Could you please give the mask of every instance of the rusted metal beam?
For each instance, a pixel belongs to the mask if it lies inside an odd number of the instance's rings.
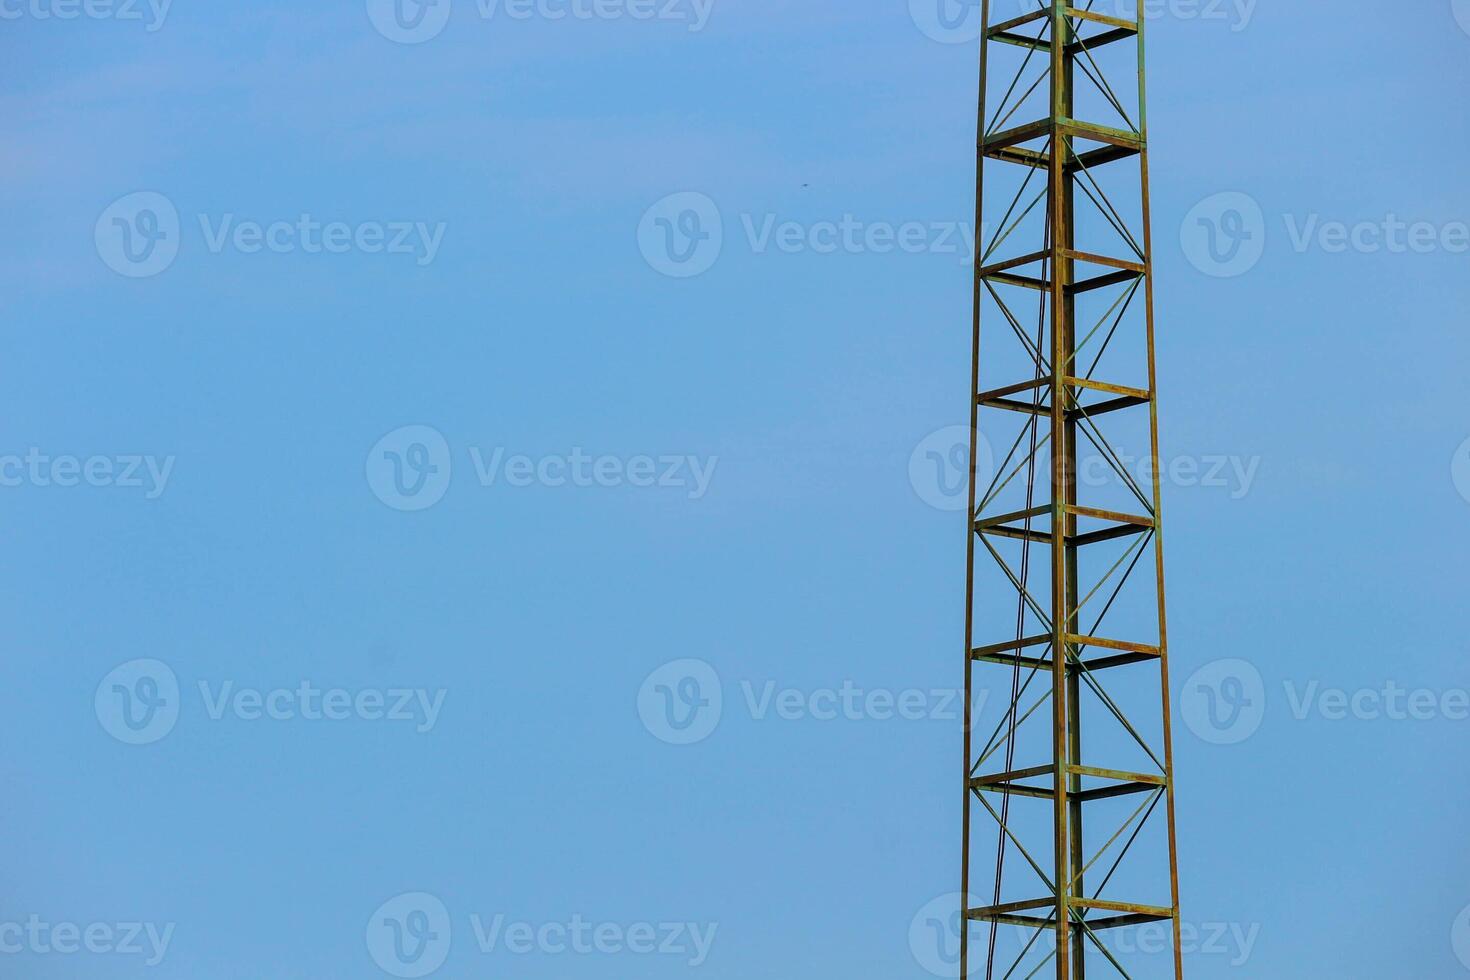
[[[1068,410],[1069,417],[1075,419],[1084,418],[1091,418],[1149,403],[1151,399],[1147,397],[1133,396],[1125,396],[1118,398],[1102,401],[1086,407],[1075,407]]]
[[[1001,34],[1012,32],[1017,28],[1044,20],[1048,17],[1050,11],[1043,9],[1038,9],[1005,21],[1000,22],[986,28],[985,35],[992,39]]]
[[[1149,905],[1095,899],[1077,898],[1070,902],[1073,906],[1091,911],[1108,911],[1148,917],[1154,920],[1167,920],[1173,917],[1173,909]]]
[[[1111,286],[1129,282],[1142,278],[1143,273],[1129,270],[1120,270],[1095,277],[1072,284],[1067,287],[1072,294],[1080,294],[1093,291]]]
[[[1155,657],[1159,656],[1160,652],[1159,648],[1154,645],[1075,634],[1067,634],[1066,643],[1079,650],[1094,647],[1119,651],[1123,651]]]
[[[1050,406],[1044,403],[1040,404],[1028,402],[1023,402],[1012,399],[994,398],[979,403],[982,407],[991,408],[1031,415],[1049,416],[1051,412]]]
[[[971,787],[983,789],[1001,784],[1013,783],[1023,779],[1028,779],[1051,774],[1053,768],[1049,765],[1018,770],[977,777],[971,780]]]
[[[1020,382],[980,393],[977,397],[978,402],[983,405],[990,401],[1003,398],[1007,396],[1037,389],[1051,385],[1051,377],[1044,377],[1036,379]]]
[[[985,266],[981,268],[979,274],[982,279],[992,278],[999,274],[1008,270],[1043,261],[1050,257],[1050,253],[1042,251],[1030,253]]]
[[[1096,24],[1104,25],[1115,29],[1127,31],[1131,36],[1138,34],[1138,26],[1136,22],[1079,7],[1068,5],[1066,11],[1066,16]]]

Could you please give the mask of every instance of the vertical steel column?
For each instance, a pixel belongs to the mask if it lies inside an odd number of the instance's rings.
[[[1173,774],[1172,713],[1168,645],[1162,524],[1161,466],[1154,465],[1152,485],[1155,525],[1155,563],[1156,567],[1160,665],[1162,679],[1163,747],[1165,766],[1169,775],[1165,790],[1169,849],[1176,977],[1183,978],[1182,923],[1178,910],[1180,905],[1175,790]],[[1151,456],[1156,461],[1160,460],[1155,343],[1155,321],[1150,178],[1146,140],[1139,153],[1144,247],[1148,269],[1144,284],[1146,299],[1146,343],[1148,363]],[[1139,130],[1147,134],[1145,13],[1141,4],[1137,17],[1139,97]]]
[[[982,303],[978,274],[980,264],[979,235],[982,220],[985,170],[982,149],[986,122],[988,46],[982,38],[977,103],[977,148],[976,153],[974,227],[976,231],[975,265],[976,287],[973,294],[972,329],[971,392],[979,391],[979,380]],[[973,688],[974,662],[969,655],[969,647],[974,631],[974,571],[976,556],[976,535],[967,533],[967,576],[965,629],[966,637],[963,720],[964,764],[963,775],[965,787],[969,783],[973,753]],[[968,514],[975,514],[978,506],[979,406],[977,399],[971,398],[970,419]],[[961,901],[967,907],[970,899],[972,799],[967,787],[963,795],[962,819],[963,823],[962,842]],[[959,959],[961,979],[969,976],[969,915],[966,907],[961,910]],[[982,24],[988,25],[990,20],[990,0],[982,0]]]
[[[1049,244],[1041,269],[1050,271],[1051,348],[1050,437],[1051,530],[1052,623],[1054,736],[1053,741],[1054,789],[1057,976],[1072,978],[1070,965],[1079,952],[1071,943],[1070,889],[1066,887],[1071,868],[1071,814],[1073,734],[1072,730],[1075,690],[1069,679],[1067,659],[1059,653],[1067,647],[1069,595],[1073,574],[1068,545],[1071,515],[1065,507],[1075,499],[1075,477],[1068,440],[1076,431],[1068,422],[1068,391],[1065,385],[1070,311],[1068,249],[1073,237],[1073,215],[1068,205],[1070,182],[1062,121],[1070,117],[1069,61],[1063,39],[1068,36],[1067,7],[1054,2],[1050,10],[1050,91]]]

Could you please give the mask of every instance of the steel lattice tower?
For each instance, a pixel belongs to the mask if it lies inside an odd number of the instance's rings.
[[[1028,0],[1039,8],[993,22],[997,0],[983,0],[978,160],[971,464],[966,626],[966,704],[981,690],[1000,690],[998,720],[967,712],[960,976],[977,975],[981,947],[987,978],[1118,976],[1182,976],[1159,479],[1151,246],[1144,94],[1144,11],[1127,20],[1056,0]],[[1136,975],[1118,940],[1153,928],[1167,945]],[[991,436],[1010,425],[1020,428],[1009,453],[990,452]],[[993,874],[994,889],[972,901],[972,888]],[[993,672],[994,684],[976,687],[976,670]],[[1117,446],[1130,438],[1141,456],[1126,457]],[[981,320],[987,324],[985,357],[981,356]]]

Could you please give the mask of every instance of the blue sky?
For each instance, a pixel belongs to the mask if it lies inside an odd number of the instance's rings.
[[[753,1],[453,6],[400,44],[376,3],[67,5],[63,0],[18,0],[3,6],[4,310],[0,468],[7,560],[0,565],[11,682],[0,687],[6,839],[0,858],[0,942],[10,975],[49,978],[353,978],[398,975],[557,977],[931,977],[910,925],[958,886],[960,730],[946,693],[961,682],[964,521],[913,458],[966,418],[975,50],[934,31],[924,4]],[[1463,560],[1470,522],[1470,421],[1464,407],[1470,206],[1464,175],[1470,6],[1423,0],[1365,19],[1315,4],[1169,2],[1151,18],[1149,76],[1163,448],[1185,467],[1165,482],[1184,916],[1202,935],[1188,959],[1190,977],[1470,976],[1470,855],[1465,850]],[[1238,212],[1260,254],[1221,269],[1191,229]],[[1228,690],[1260,705],[1226,733],[1200,720],[1200,685]],[[1139,976],[1163,976],[1167,958],[1143,951]],[[692,270],[657,245],[689,245]]]

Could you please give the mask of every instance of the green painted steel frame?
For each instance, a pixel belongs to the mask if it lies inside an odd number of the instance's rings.
[[[990,0],[984,0],[977,152],[976,229],[983,228],[986,169],[1019,166],[1046,173],[1047,231],[1042,247],[999,262],[987,260],[1009,231],[1002,229],[989,250],[977,249],[973,313],[972,422],[965,663],[966,703],[962,894],[968,907],[972,883],[974,801],[997,823],[1001,868],[1007,848],[1015,848],[1046,887],[1046,896],[1002,903],[997,879],[995,904],[965,908],[961,921],[960,976],[971,974],[969,931],[975,921],[991,927],[986,978],[993,977],[997,925],[1013,925],[1056,933],[1053,959],[1058,980],[1085,977],[1089,944],[1124,977],[1129,975],[1098,937],[1099,931],[1169,921],[1174,931],[1173,977],[1183,978],[1159,474],[1154,465],[1151,494],[1132,484],[1147,515],[1126,514],[1084,507],[1078,499],[1077,458],[1079,432],[1107,455],[1106,442],[1091,420],[1103,414],[1148,407],[1150,452],[1159,459],[1152,256],[1146,129],[1144,14],[1141,4],[1136,21],[1110,17],[1057,0],[1038,0],[1038,10],[992,25]],[[1151,547],[1159,617],[1157,644],[1105,638],[1082,628],[1078,554],[1090,544],[1131,537],[1132,563],[1116,586],[1120,589]],[[1148,389],[1138,389],[1077,377],[1076,297],[1083,292],[1130,283],[1129,304],[1142,284],[1145,308]],[[1032,427],[1031,464],[1048,444],[1047,501],[1022,511],[988,516],[983,512],[994,493],[978,488],[978,443],[985,409],[1023,413]],[[1091,170],[1136,157],[1140,167],[1142,245],[1120,228],[1135,255],[1126,258],[1085,253],[1075,249],[1077,188],[1104,207],[1078,176],[1091,181]],[[981,389],[981,320],[987,294],[997,303],[1019,337],[1019,322],[1001,302],[996,285],[1034,289],[1046,297],[1037,332],[1051,335],[1031,349],[1037,376],[987,391]],[[1167,822],[1169,907],[1105,900],[1083,889],[1084,875],[1131,829],[1130,836],[1103,881],[1105,887],[1161,801]],[[987,88],[992,44],[1016,46],[1049,59],[1049,116],[992,133],[987,123]],[[1091,52],[1136,37],[1138,56],[1138,121],[1130,130],[1074,119],[1077,69],[1081,68],[1127,119]],[[1047,633],[986,645],[976,644],[976,561],[999,561],[1022,607],[1047,626]],[[1098,696],[1158,765],[1158,773],[1137,773],[1084,765],[1080,703],[1084,687]],[[1154,753],[1094,675],[1123,676],[1135,665],[1157,665],[1162,702],[1162,758]],[[972,710],[976,664],[1000,664],[1012,670],[1013,683],[1007,716],[976,759]],[[1052,702],[1051,761],[1042,766],[982,774],[981,768],[1048,699]],[[1082,828],[1087,803],[1126,796],[1144,797],[1135,813],[1091,861],[1084,850]],[[1050,800],[1053,852],[1039,859],[1024,849],[1008,815],[1013,796]],[[994,549],[992,536],[1044,549],[1050,564],[1048,597],[1040,601]],[[1050,680],[1050,690],[1022,716],[1021,698],[1039,676]],[[1078,280],[1078,265],[1100,265],[1103,274]],[[1113,397],[1084,406],[1081,398],[1088,391]],[[1102,530],[1081,531],[1080,518],[1107,524]],[[1087,789],[1083,779],[1102,780],[1106,785]],[[1083,659],[1083,651],[1096,648],[1106,654]],[[1021,271],[1040,263],[1039,276]],[[1041,150],[1023,145],[1045,139]],[[986,797],[1000,797],[999,812]],[[1032,523],[1049,518],[1045,530]]]

